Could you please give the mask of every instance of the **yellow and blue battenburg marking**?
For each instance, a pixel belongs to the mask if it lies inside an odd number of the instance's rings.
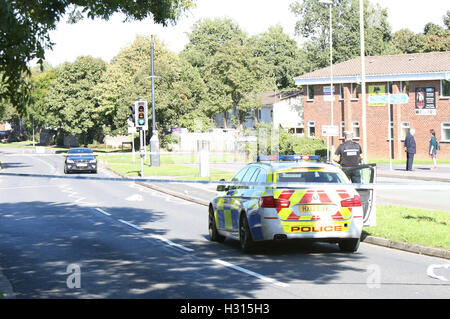
[[[218,225],[218,228],[225,229],[237,229],[238,225],[239,211],[239,204],[238,200],[228,197],[226,198],[219,198],[217,202],[217,206],[215,214],[216,221],[216,225]]]

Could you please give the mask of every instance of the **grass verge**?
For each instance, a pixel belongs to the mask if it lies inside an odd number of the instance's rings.
[[[450,212],[443,211],[429,210],[407,207],[388,205],[390,206],[377,206],[377,226],[373,227],[365,227],[363,232],[369,235],[385,238],[397,242],[405,242],[409,244],[414,244],[431,247],[450,249]]]
[[[144,166],[144,176],[150,178],[164,176],[171,177],[175,179],[190,180],[210,180],[231,179],[235,173],[225,171],[215,170],[210,170],[210,176],[205,178],[199,177],[199,167],[193,167],[176,164],[162,164],[158,167],[153,167],[146,164]],[[110,163],[106,164],[107,167],[123,175],[132,177],[133,176],[139,176],[141,171],[140,160],[137,159],[135,164],[119,163]]]

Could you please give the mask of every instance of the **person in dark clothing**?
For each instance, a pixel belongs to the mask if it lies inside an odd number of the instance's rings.
[[[415,130],[416,129],[410,129],[410,133],[406,136],[404,143],[404,148],[407,155],[406,167],[406,171],[412,171],[413,162],[414,158],[414,154],[416,153],[416,143],[414,138]]]
[[[344,132],[345,141],[337,149],[335,153],[334,160],[340,163],[341,167],[348,177],[353,183],[361,183],[361,174],[360,170],[352,171],[347,171],[346,169],[359,166],[361,163],[362,150],[360,145],[353,141],[353,133],[350,131]]]

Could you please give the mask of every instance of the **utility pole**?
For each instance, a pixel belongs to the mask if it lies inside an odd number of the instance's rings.
[[[160,166],[160,156],[159,141],[158,134],[156,129],[155,114],[155,99],[154,80],[155,76],[154,75],[154,48],[153,35],[151,35],[151,77],[152,99],[152,136],[150,140],[150,165],[158,167]]]
[[[362,85],[361,89],[362,111],[362,124],[363,144],[362,148],[363,152],[363,162],[367,163],[368,154],[367,153],[367,131],[366,108],[366,91],[365,68],[365,51],[364,28],[364,15],[363,0],[359,0],[360,22],[360,38],[361,72],[361,83]]]

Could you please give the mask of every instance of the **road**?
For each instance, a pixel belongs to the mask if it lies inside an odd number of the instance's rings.
[[[240,252],[237,241],[227,240],[223,244],[213,243],[208,240],[206,207],[159,193],[129,181],[115,179],[108,171],[100,169],[98,175],[80,174],[64,175],[62,158],[55,156],[11,155],[18,150],[1,148],[0,159],[4,168],[0,173],[0,265],[17,298],[265,298],[285,299],[314,298],[448,298],[450,294],[449,282],[433,278],[429,275],[430,266],[448,264],[448,260],[418,255],[363,243],[356,254],[341,253],[335,244],[286,242],[271,243],[260,248],[255,254],[245,255]],[[449,276],[445,269],[436,269],[435,274]]]

